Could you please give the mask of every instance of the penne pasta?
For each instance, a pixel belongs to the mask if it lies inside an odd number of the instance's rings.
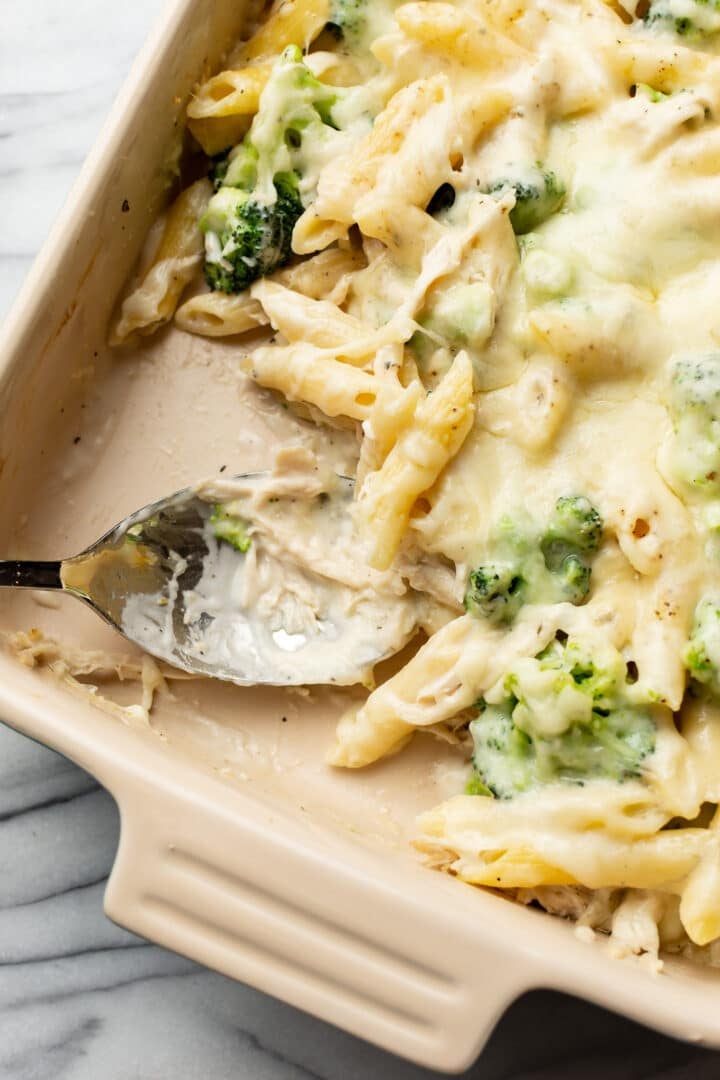
[[[381,388],[374,376],[348,364],[343,364],[331,356],[311,346],[302,344],[288,347],[266,347],[257,349],[243,364],[243,369],[258,383],[266,388],[281,391],[289,401],[305,402],[316,407],[328,417],[344,416],[359,421],[368,419]]]
[[[459,353],[450,370],[433,393],[418,405],[412,422],[401,435],[381,468],[366,477],[358,497],[356,517],[362,528],[371,538],[370,563],[380,569],[387,569],[398,550],[416,500],[435,483],[442,470],[460,449],[472,426],[474,410],[472,399],[472,367],[466,353]]]
[[[238,65],[266,57],[276,56],[289,44],[297,45],[306,50],[323,29],[329,20],[329,0],[276,0],[267,19],[256,31],[248,41],[241,44],[231,58],[231,65]]]
[[[197,89],[188,106],[188,127],[208,156],[214,156],[240,142],[258,109],[261,94],[267,82],[271,69],[271,63],[254,65],[240,70],[228,70],[208,80]]]
[[[120,314],[111,333],[111,343],[117,345],[124,344],[136,335],[150,334],[172,318],[181,295],[185,288],[196,275],[202,261],[203,241],[198,222],[211,194],[211,186],[208,180],[200,180],[180,194],[168,210],[159,244],[150,267],[144,274],[141,281],[123,302]]]
[[[365,332],[365,326],[360,321],[345,313],[335,304],[330,301],[307,297],[276,282],[265,280],[252,287],[252,297],[259,302],[273,328],[281,333],[290,344],[304,342],[321,347],[339,346],[357,339]]]
[[[180,329],[198,335],[218,338],[243,334],[261,327],[267,326],[269,321],[260,303],[246,292],[236,295],[214,292],[198,294],[187,301],[176,311],[175,321]]]

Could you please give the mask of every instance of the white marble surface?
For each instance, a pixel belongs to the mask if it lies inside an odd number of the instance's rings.
[[[113,801],[85,774],[51,752],[0,725],[0,1080],[306,1080],[416,1080],[434,1075],[404,1063],[273,1000],[138,939],[111,924],[102,914],[103,888],[117,845],[118,821]],[[0,0],[0,318],[4,315],[45,236],[147,30],[163,6],[162,0]],[[673,1042],[592,1007],[551,994],[533,993],[516,1004],[503,1020],[470,1077],[486,1080],[598,1080],[648,1077],[701,1080],[720,1077],[720,1056]]]

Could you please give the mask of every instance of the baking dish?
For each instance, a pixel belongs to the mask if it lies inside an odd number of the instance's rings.
[[[15,727],[65,753],[94,774],[118,800],[122,821],[121,845],[105,899],[108,915],[132,930],[254,985],[415,1061],[447,1071],[463,1069],[475,1057],[504,1007],[528,988],[545,987],[574,992],[680,1036],[720,1044],[718,975],[673,962],[657,977],[636,961],[615,962],[600,944],[579,941],[567,925],[425,870],[406,847],[415,812],[436,802],[443,774],[433,763],[437,748],[421,744],[361,776],[331,775],[319,763],[332,726],[333,696],[287,699],[220,686],[181,685],[159,710],[151,729],[129,728],[55,682],[1,654],[0,714]],[[108,316],[175,170],[178,122],[190,87],[201,72],[213,67],[237,30],[243,14],[231,0],[184,0],[173,5],[142,55],[86,168],[4,331],[0,455],[3,504],[2,551],[9,555],[42,558],[75,552],[129,510],[225,465],[231,471],[253,466],[260,448],[241,431],[230,372],[234,346],[204,342],[169,332],[151,345],[111,362],[105,345]],[[2,629],[40,627],[82,644],[127,649],[91,616],[63,599],[58,609],[38,606],[32,598],[6,596],[0,610]]]

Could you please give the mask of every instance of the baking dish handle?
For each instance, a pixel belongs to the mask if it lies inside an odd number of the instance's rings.
[[[137,781],[115,793],[122,814],[121,842],[104,901],[109,917],[134,932],[273,995],[419,1063],[446,1071],[460,1071],[472,1063],[506,1007],[533,983],[532,968],[512,960],[501,935],[491,929],[476,951],[468,948],[467,928],[449,911],[441,941],[438,937],[438,913],[418,879],[428,874],[419,867],[402,867],[402,888],[393,888],[333,855],[319,855],[317,841],[311,848],[293,839],[280,817],[248,801],[245,812],[189,792]],[[448,890],[464,888],[447,878]],[[266,829],[273,828],[271,853]]]

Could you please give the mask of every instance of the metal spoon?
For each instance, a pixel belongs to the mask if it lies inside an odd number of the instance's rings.
[[[307,634],[289,634],[269,626],[252,612],[236,607],[220,613],[209,603],[207,611],[196,589],[209,565],[230,567],[231,574],[242,572],[245,556],[215,539],[208,523],[214,505],[189,488],[146,506],[125,518],[85,551],[62,561],[0,561],[0,587],[64,590],[84,601],[115,628],[146,651],[186,671],[246,685],[351,684],[364,681],[373,664],[399,650],[396,626],[373,626],[370,633],[361,611],[341,619],[321,618]],[[353,481],[339,477],[335,487],[336,496],[351,503]],[[245,474],[232,480],[253,482],[267,474]],[[341,587],[323,577],[321,586],[331,592]]]

